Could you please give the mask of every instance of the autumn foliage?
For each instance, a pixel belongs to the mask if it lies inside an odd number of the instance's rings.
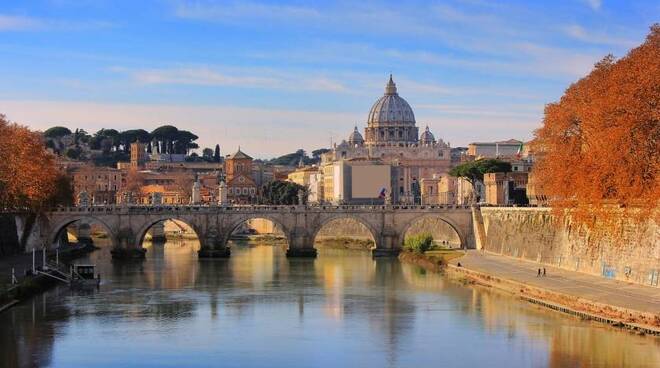
[[[624,57],[618,60],[609,55],[598,63],[590,74],[570,86],[558,102],[546,105],[542,128],[536,131],[533,147],[538,157],[535,173],[542,191],[548,196],[553,207],[563,214],[568,214],[580,224],[592,228],[610,229],[615,232],[618,224],[634,221],[646,221],[650,216],[657,222],[657,208],[660,197],[660,187],[657,176],[660,168],[658,152],[660,140],[660,25],[655,24],[643,45],[632,50]]]
[[[32,131],[25,127],[8,121],[5,116],[0,114],[0,209],[22,208],[37,209],[50,204],[53,196],[56,192],[58,173],[55,167],[52,155],[46,151],[40,134]]]

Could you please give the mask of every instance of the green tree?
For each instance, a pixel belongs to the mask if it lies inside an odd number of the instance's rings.
[[[119,137],[121,144],[123,147],[124,152],[130,152],[130,144],[136,142],[145,143],[150,142],[151,138],[151,134],[143,129],[134,129],[132,130],[127,130],[120,133]]]
[[[202,156],[204,160],[208,162],[212,162],[214,153],[213,149],[209,148],[204,148],[202,152]]]
[[[156,142],[158,142],[157,147],[157,153],[173,153],[171,149],[172,143],[176,139],[179,132],[177,128],[173,126],[169,125],[165,125],[157,128],[152,131],[151,135]]]
[[[307,189],[301,185],[287,181],[276,180],[267,184],[263,188],[263,196],[267,204],[284,205],[293,205],[298,203],[298,193],[303,190],[303,201],[306,202],[307,196]]]
[[[214,157],[214,162],[220,162],[221,160],[220,148],[219,144],[216,144],[213,159]]]
[[[198,136],[188,131],[184,130],[180,130],[176,135],[173,143],[174,147],[174,153],[181,154],[188,154],[189,150],[199,148],[198,144],[193,142],[199,138]]]
[[[472,184],[474,190],[477,182],[483,182],[484,174],[488,173],[503,172],[511,172],[511,165],[510,163],[495,159],[480,159],[478,160],[466,162],[455,167],[448,172],[451,176],[463,178]]]
[[[433,236],[429,233],[422,233],[411,236],[406,237],[404,241],[404,248],[405,250],[417,253],[423,253],[431,249],[433,245]]]
[[[51,138],[60,138],[72,134],[71,130],[65,127],[60,126],[56,126],[48,129],[43,133],[44,137]]]
[[[72,183],[70,177],[61,173],[57,175],[54,181],[54,189],[53,191],[47,200],[47,205],[52,207],[57,206],[72,206],[74,203],[74,192]]]
[[[71,159],[76,160],[80,158],[82,151],[82,149],[81,148],[76,146],[77,147],[71,147],[66,149],[65,154],[65,156]]]
[[[317,149],[312,151],[312,158],[315,162],[316,163],[320,162],[321,158],[321,155],[326,153],[330,151],[330,149],[324,148],[320,148],[322,149]]]
[[[92,149],[102,150],[107,153],[113,148],[117,149],[120,145],[120,134],[117,130],[113,129],[101,129],[95,133],[90,142],[90,145]]]
[[[297,151],[292,153],[281,156],[271,160],[270,163],[274,165],[297,166],[301,159],[303,160],[303,163],[307,164],[311,162],[311,159],[308,157],[303,149],[298,149]]]

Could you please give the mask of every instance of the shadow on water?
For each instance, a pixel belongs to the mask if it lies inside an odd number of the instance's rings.
[[[155,366],[164,365],[209,366],[221,361],[226,366],[424,366],[441,364],[446,366],[581,367],[660,366],[660,343],[656,338],[635,336],[626,332],[564,316],[479,287],[467,287],[392,258],[372,258],[368,251],[322,248],[317,259],[286,259],[283,247],[264,244],[232,244],[232,256],[228,259],[197,260],[195,244],[185,240],[171,242],[147,244],[147,260],[135,263],[113,263],[107,250],[97,251],[81,262],[96,263],[104,279],[99,290],[79,291],[59,287],[0,314],[0,356],[7,367],[44,366]]]

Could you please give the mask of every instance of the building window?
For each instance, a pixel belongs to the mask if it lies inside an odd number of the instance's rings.
[[[243,188],[243,195],[248,195],[248,188]]]
[[[250,188],[250,195],[255,195],[256,191],[256,189],[254,188]]]
[[[233,188],[229,187],[231,188],[228,188],[228,194],[233,195]]]

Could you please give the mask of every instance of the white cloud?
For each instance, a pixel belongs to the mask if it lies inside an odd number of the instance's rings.
[[[576,24],[565,26],[562,29],[564,33],[574,39],[588,43],[594,44],[609,45],[622,46],[620,47],[630,48],[635,46],[637,42],[619,37],[588,31],[583,27]]]
[[[267,70],[233,68],[227,71],[222,71],[206,66],[185,66],[187,67],[151,69],[132,69],[121,67],[111,67],[111,71],[127,74],[135,81],[140,84],[151,85],[165,84],[182,85],[229,86],[247,88],[256,88],[278,90],[300,90],[345,93],[349,90],[340,82],[321,75],[305,75],[281,71]]]
[[[4,15],[0,14],[0,31],[19,31],[34,30],[42,28],[44,25],[42,21],[38,19],[24,16]]]
[[[47,19],[23,16],[0,14],[0,31],[44,31],[48,30],[67,31],[77,31],[113,27],[114,23],[103,21],[87,20],[89,21],[74,21]]]
[[[533,104],[521,104],[499,105],[495,106],[482,104],[464,104],[460,105],[452,104],[426,104],[416,105],[417,110],[430,110],[436,113],[444,116],[449,115],[453,116],[472,117],[497,118],[506,118],[527,119],[530,121],[540,121],[544,107],[543,103]]]
[[[589,7],[596,11],[601,9],[602,4],[602,0],[584,0]]]
[[[247,19],[279,19],[284,20],[317,18],[320,14],[315,8],[284,5],[275,5],[243,1],[238,1],[229,3],[225,2],[207,1],[185,1],[177,4],[175,11],[176,16],[181,18],[223,21],[241,21]]]
[[[579,52],[574,50],[544,46],[526,42],[515,44],[516,49],[525,56],[526,62],[512,65],[512,67],[517,67],[520,72],[533,73],[541,76],[545,74],[564,75],[575,77],[580,77],[584,76],[590,72],[594,65],[603,55],[595,52],[591,53]]]

